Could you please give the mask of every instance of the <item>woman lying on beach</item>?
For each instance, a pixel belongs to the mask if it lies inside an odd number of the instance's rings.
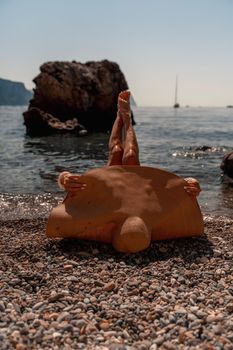
[[[139,155],[139,149],[137,140],[136,135],[134,129],[132,125],[130,107],[130,91],[124,91],[119,94],[118,101],[118,112],[112,130],[109,141],[109,156],[107,166],[120,165],[131,165],[140,166]],[[68,192],[72,192],[85,189],[86,185],[85,183],[79,181],[81,176],[77,175],[74,175],[66,171],[60,174],[58,180],[59,187],[66,190]],[[199,183],[196,179],[192,178],[185,178],[186,184],[184,188],[189,195],[194,197],[198,196],[201,191]],[[122,141],[122,130],[125,134],[125,140]]]
[[[106,167],[93,169],[81,175],[75,175],[68,172],[61,173],[58,180],[59,186],[68,192],[64,201],[51,211],[46,231],[49,237],[63,237],[93,240],[112,244],[117,251],[128,253],[141,251],[147,248],[151,241],[193,236],[203,234],[204,227],[201,212],[195,197],[201,192],[198,181],[192,178],[183,179],[174,174],[164,170],[140,165],[138,144],[131,120],[129,99],[130,95],[129,90],[119,93],[117,116],[113,126],[109,142],[109,158]],[[126,133],[122,142],[122,131]]]

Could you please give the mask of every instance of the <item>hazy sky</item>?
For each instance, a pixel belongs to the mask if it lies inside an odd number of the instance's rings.
[[[33,88],[32,80],[39,72],[39,66],[47,61],[56,60],[75,60],[83,63],[89,60],[98,60],[107,59],[117,62],[123,72],[138,105],[145,106],[171,106],[174,102],[175,78],[177,73],[179,78],[178,98],[181,105],[200,106],[224,106],[233,103],[233,0],[46,0],[0,0],[0,77],[24,82],[27,88]]]

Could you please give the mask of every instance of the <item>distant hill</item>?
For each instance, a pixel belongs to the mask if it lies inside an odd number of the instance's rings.
[[[33,94],[32,91],[26,89],[23,83],[21,82],[16,82],[0,78],[0,105],[10,105],[14,106],[19,105],[27,105]]]

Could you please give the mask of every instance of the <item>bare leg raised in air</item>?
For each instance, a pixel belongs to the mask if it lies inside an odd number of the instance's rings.
[[[109,156],[107,164],[107,166],[118,165],[122,165],[123,150],[122,139],[122,135],[123,121],[118,112],[115,120],[109,140]]]
[[[140,165],[139,158],[139,149],[135,132],[132,125],[129,99],[130,99],[130,91],[124,91],[119,94],[118,101],[118,110],[116,119],[114,124],[112,130],[109,142],[109,159],[107,164],[108,166],[115,165]],[[122,134],[125,133],[125,139],[123,139]]]

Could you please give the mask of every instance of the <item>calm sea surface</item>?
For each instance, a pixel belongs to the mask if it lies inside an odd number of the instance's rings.
[[[193,176],[198,179],[203,190],[198,199],[202,210],[205,215],[221,215],[231,217],[233,206],[233,186],[231,182],[223,177],[219,166],[224,154],[233,149],[233,109],[221,108],[179,108],[181,109],[151,107],[143,108],[134,108],[135,119],[137,123],[135,127],[140,148],[140,158],[141,164],[162,168],[173,172],[183,177]],[[63,193],[57,188],[56,179],[59,173],[64,170],[81,173],[91,168],[104,166],[108,155],[107,147],[109,135],[99,134],[78,137],[69,135],[32,138],[25,135],[22,113],[27,107],[1,107],[0,112],[0,218],[6,220],[24,217],[29,218],[47,216],[53,205],[63,198]]]

